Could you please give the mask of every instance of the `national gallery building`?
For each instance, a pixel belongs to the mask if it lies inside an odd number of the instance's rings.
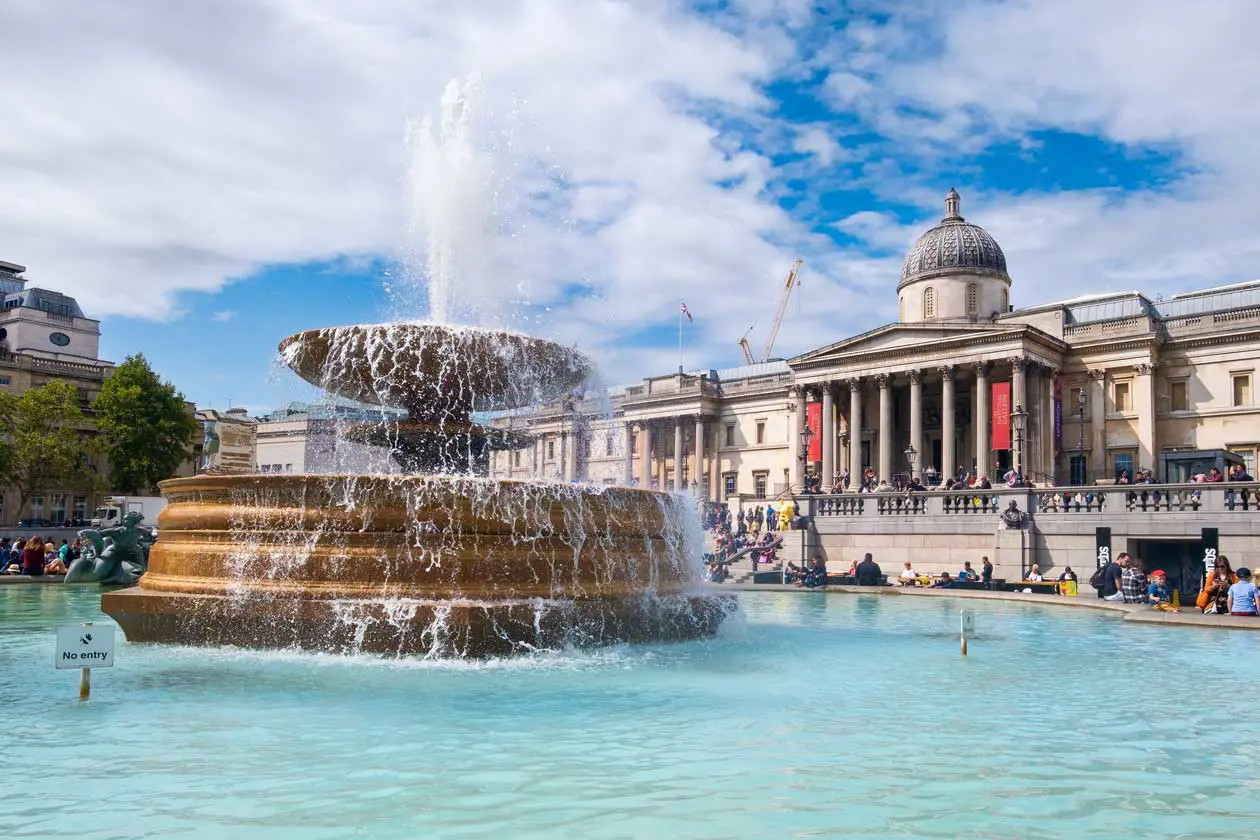
[[[968,472],[997,482],[1012,468],[1037,485],[1093,485],[1147,470],[1160,482],[1189,480],[1192,453],[1218,452],[1216,457],[1254,469],[1260,431],[1253,389],[1260,349],[1260,281],[1181,294],[1157,301],[1135,292],[1098,295],[1013,310],[1009,303],[1012,279],[1001,247],[983,228],[963,219],[958,192],[949,191],[942,221],[922,234],[906,258],[898,285],[899,321],[784,360],[726,370],[654,376],[595,400],[548,405],[493,421],[531,441],[526,447],[492,453],[490,475],[506,478],[542,477],[685,490],[713,500],[773,497],[814,485],[826,493],[855,489],[866,471],[895,487],[911,476],[944,478]]]

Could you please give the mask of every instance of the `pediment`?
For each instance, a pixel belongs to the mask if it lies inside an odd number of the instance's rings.
[[[864,354],[903,350],[912,353],[918,349],[927,350],[939,348],[943,343],[964,345],[971,340],[991,340],[996,336],[1021,334],[1026,329],[1022,326],[964,323],[960,324],[927,323],[923,324],[891,324],[800,355],[788,361],[792,368],[809,367],[822,364],[829,364]]]

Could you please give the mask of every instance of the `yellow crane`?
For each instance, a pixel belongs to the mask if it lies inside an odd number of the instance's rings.
[[[760,361],[764,363],[769,360],[791,296],[792,290],[797,284],[797,274],[803,259],[796,258],[787,276],[776,313],[772,323]],[[747,338],[755,326],[755,322],[739,341],[745,364],[756,364],[758,360],[753,355]]]

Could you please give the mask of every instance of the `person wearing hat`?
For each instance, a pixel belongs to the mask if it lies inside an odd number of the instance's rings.
[[[1252,581],[1252,576],[1249,569],[1242,567],[1237,570],[1238,581],[1230,586],[1228,594],[1228,604],[1230,615],[1256,617],[1260,611],[1260,593]]]
[[[1148,588],[1148,601],[1154,608],[1167,610],[1171,609],[1171,596],[1167,584],[1167,576],[1163,570],[1158,569],[1151,572]]]

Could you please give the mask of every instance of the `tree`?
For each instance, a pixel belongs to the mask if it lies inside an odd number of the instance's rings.
[[[96,412],[96,424],[102,435],[110,461],[110,483],[117,492],[132,494],[154,491],[158,482],[172,476],[179,465],[191,456],[191,446],[198,427],[195,417],[187,408],[183,396],[169,383],[162,382],[142,354],[126,357],[105,382],[93,405]]]
[[[0,447],[0,486],[14,486],[18,492],[18,513],[19,519],[32,496],[46,492],[80,489],[86,491],[97,489],[102,481],[89,462],[98,447],[88,432],[89,426],[78,406],[77,388],[68,382],[56,380],[16,396],[0,392],[0,428],[5,430]]]

